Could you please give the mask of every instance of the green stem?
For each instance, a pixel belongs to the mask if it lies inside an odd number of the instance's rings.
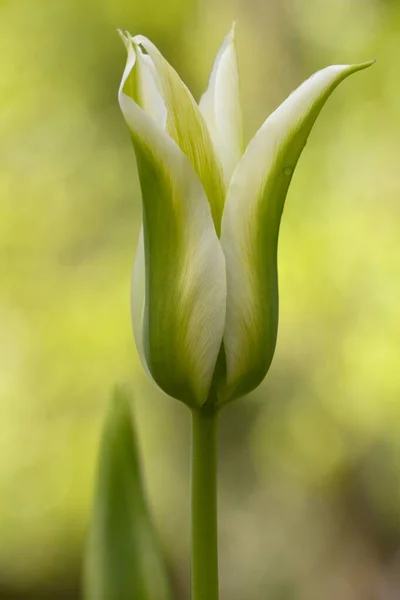
[[[192,571],[191,576],[192,600],[218,600],[218,550],[217,527],[217,414],[193,409],[192,414],[192,543]]]

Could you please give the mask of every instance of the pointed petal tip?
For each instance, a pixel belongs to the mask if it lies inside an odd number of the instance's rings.
[[[130,51],[134,49],[133,46],[133,38],[129,31],[123,31],[119,28],[118,27],[117,32],[119,36],[123,42],[126,49],[128,53],[128,55]]]
[[[371,66],[377,62],[377,60],[378,59],[374,58],[366,62],[356,64],[353,66],[357,68],[357,70],[362,70],[367,68]]]
[[[221,48],[223,49],[229,46],[229,44],[235,44],[236,40],[236,31],[237,21],[238,20],[234,19],[230,28],[223,41],[222,47]]]
[[[356,63],[347,65],[339,65],[337,66],[342,66],[346,71],[348,75],[352,74],[359,71],[366,69],[373,65],[376,61],[375,57],[374,59],[360,63]]]
[[[122,40],[126,48],[127,48],[129,42],[124,32],[119,28],[117,28],[117,32],[119,36]]]

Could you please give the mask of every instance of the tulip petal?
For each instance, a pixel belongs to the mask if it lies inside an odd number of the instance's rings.
[[[145,288],[146,282],[145,263],[144,240],[143,225],[140,230],[133,270],[131,290],[131,312],[132,324],[135,342],[136,347],[144,369],[147,375],[152,379],[147,363],[143,343],[143,322],[145,303]]]
[[[132,41],[136,46],[145,50],[153,62],[158,79],[158,83],[167,111],[166,129],[171,138],[175,141],[190,160],[203,186],[209,201],[216,230],[219,234],[225,196],[225,188],[222,175],[221,167],[217,159],[208,129],[199,108],[190,92],[179,76],[158,50],[155,45],[143,36],[135,36]]]
[[[370,66],[373,62],[350,66],[331,66],[316,73],[295,90],[287,99],[265,122],[250,143],[233,176],[227,196],[222,224],[221,242],[225,253],[227,269],[227,311],[224,338],[227,373],[227,385],[221,401],[247,393],[258,386],[268,371],[274,353],[277,335],[278,317],[277,249],[279,227],[285,199],[293,172],[316,118],[333,90],[350,74]]]
[[[142,194],[145,268],[145,297],[142,324],[143,355],[154,380],[168,394],[192,406],[198,406],[205,402],[210,387],[223,333],[226,303],[226,280],[224,255],[214,227],[210,207],[202,186],[189,160],[177,145],[137,103],[141,100],[136,80],[136,52],[128,47],[128,61],[121,84],[119,100],[122,111],[130,130],[135,151]],[[137,323],[142,308],[134,305],[133,318]]]
[[[235,42],[235,30],[234,25],[224,40],[215,60],[211,74],[208,88],[201,98],[199,105],[210,132],[215,147],[223,168],[225,183],[229,183],[233,172],[240,160],[243,153],[243,134],[242,117],[240,97],[238,63]]]
[[[131,38],[128,32],[126,35],[119,31],[121,37],[127,50],[128,58],[127,63],[120,87],[120,93],[123,86],[128,96],[136,98],[137,102],[144,111],[153,118],[156,123],[163,129],[166,127],[167,111],[163,98],[159,90],[157,80],[157,74],[153,62],[149,56],[143,53],[141,49],[133,46]],[[129,77],[132,69],[135,64],[135,77]]]

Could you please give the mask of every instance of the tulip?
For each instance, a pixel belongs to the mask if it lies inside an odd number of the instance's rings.
[[[335,88],[350,75],[373,63],[330,66],[316,73],[296,89],[265,121],[245,149],[243,141],[238,68],[233,28],[225,39],[214,63],[208,87],[198,105],[178,75],[152,42],[143,36],[122,35],[128,56],[119,91],[119,103],[133,142],[141,190],[143,222],[134,269],[132,288],[132,316],[135,339],[143,364],[149,375],[162,390],[192,408],[192,600],[218,600],[216,484],[216,414],[225,403],[255,389],[268,373],[276,345],[278,321],[277,245],[281,216],[292,175],[313,126],[323,106]]]
[[[135,339],[145,368],[155,382],[169,395],[195,408],[211,403],[217,407],[256,388],[264,378],[271,364],[277,339],[278,307],[277,250],[279,226],[287,192],[293,172],[316,118],[333,90],[352,73],[368,67],[371,63],[331,66],[316,73],[296,89],[267,119],[244,150],[238,72],[233,28],[224,41],[214,63],[208,88],[198,105],[176,72],[151,41],[142,36],[123,35],[128,57],[119,92],[120,107],[130,130],[136,157],[142,195],[143,223],[135,265],[132,289],[132,310]]]
[[[316,118],[333,90],[349,75],[369,66],[371,62],[353,65],[330,66],[316,73],[296,89],[267,119],[244,150],[238,72],[233,28],[224,41],[214,63],[208,88],[198,104],[178,75],[151,41],[142,36],[123,35],[128,57],[119,92],[120,107],[130,130],[136,157],[142,195],[143,223],[135,265],[132,289],[132,310],[135,338],[144,366],[158,386],[171,396],[193,407],[211,404],[217,407],[256,388],[263,380],[271,364],[277,339],[278,307],[277,250],[279,226],[287,192],[293,172]]]

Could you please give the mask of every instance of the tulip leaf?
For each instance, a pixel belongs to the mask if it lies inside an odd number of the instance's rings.
[[[156,383],[168,394],[192,406],[202,405],[207,397],[222,339],[226,307],[226,284],[225,261],[221,245],[215,230],[209,204],[197,175],[189,160],[176,143],[142,107],[135,49],[127,39],[128,60],[119,92],[119,102],[130,131],[135,151],[142,194],[143,219],[144,283],[137,285],[145,291],[144,308],[133,307],[134,316],[141,310],[142,358]]]
[[[201,98],[199,105],[210,132],[211,136],[222,166],[226,183],[230,181],[232,174],[243,154],[243,132],[239,82],[238,63],[235,42],[235,26],[231,30],[224,40],[215,60],[211,74],[208,88]]]
[[[295,90],[287,99],[264,123],[250,143],[242,159],[234,173],[228,190],[222,224],[221,242],[225,253],[227,269],[227,310],[224,340],[227,374],[227,385],[221,396],[221,400],[245,394],[255,388],[266,375],[274,353],[277,335],[278,317],[277,249],[279,226],[286,196],[293,172],[313,125],[326,101],[337,86],[348,76],[371,65],[371,62],[352,66],[331,66],[316,73]]]
[[[84,576],[84,600],[171,600],[172,596],[163,558],[146,502],[143,487],[136,440],[128,396],[123,390],[117,389],[114,395],[102,436],[91,526],[87,545]]]

